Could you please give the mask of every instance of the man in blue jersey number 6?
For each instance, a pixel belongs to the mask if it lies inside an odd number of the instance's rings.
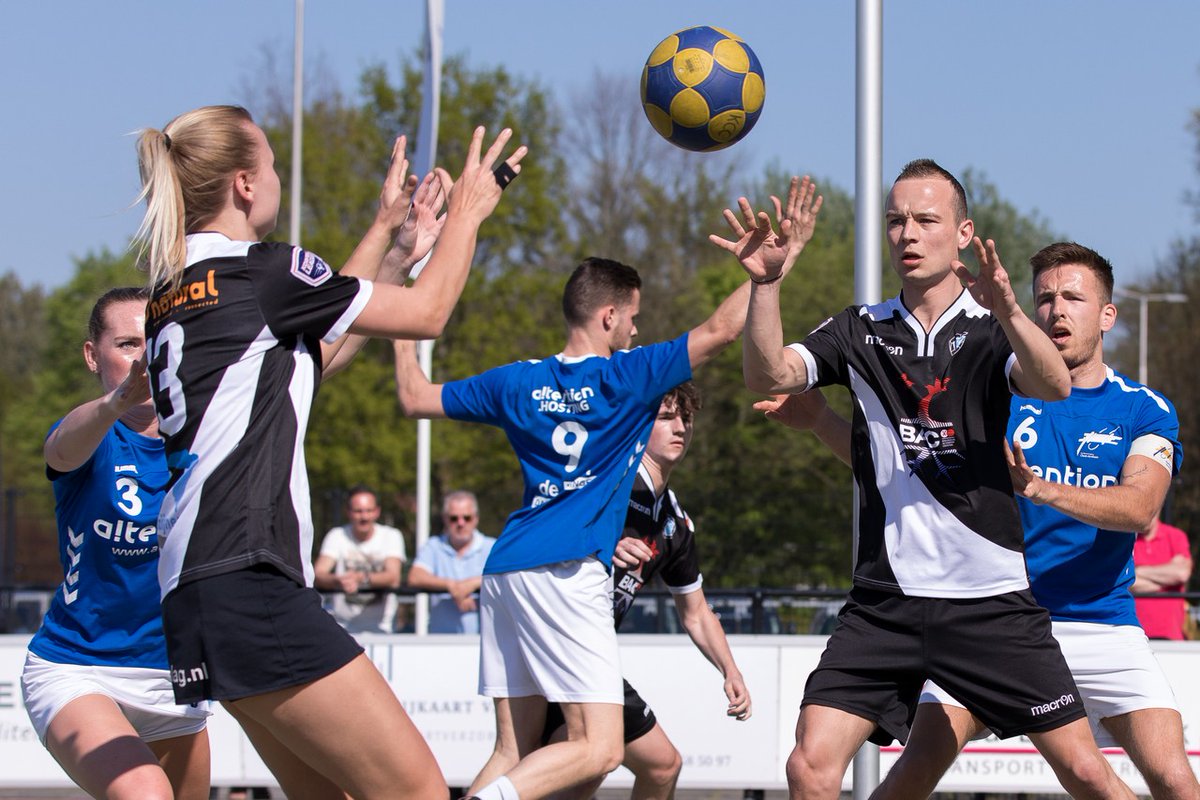
[[[1013,443],[1010,466],[1025,534],[1025,552],[1034,598],[1050,612],[1053,631],[1080,691],[1093,734],[1101,746],[1122,746],[1137,766],[1155,799],[1200,797],[1200,790],[1185,753],[1181,718],[1173,693],[1136,618],[1131,594],[1133,533],[1155,516],[1182,459],[1175,408],[1165,397],[1104,365],[1102,337],[1115,323],[1112,266],[1094,250],[1075,243],[1054,243],[1031,258],[1037,321],[1057,345],[1071,373],[1072,389],[1068,399],[1052,403],[1014,396],[1007,430]],[[873,798],[928,796],[966,742],[986,732],[986,727],[940,686],[929,682],[923,691],[908,746]],[[850,423],[828,412],[817,393],[757,404],[773,418],[797,428],[810,428],[848,464]]]

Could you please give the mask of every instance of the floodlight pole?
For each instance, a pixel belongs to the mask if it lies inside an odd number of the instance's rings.
[[[1138,381],[1144,385],[1148,385],[1148,306],[1151,301],[1178,303],[1188,303],[1188,296],[1181,293],[1146,293],[1125,289],[1116,289],[1113,294],[1119,296],[1137,300],[1139,304],[1139,343],[1138,356],[1139,360]]]
[[[882,229],[882,0],[858,0],[856,16],[856,172],[855,201],[855,304],[877,303],[880,299],[882,262],[879,233]],[[879,748],[866,742],[853,760],[852,800],[866,800],[880,781]],[[855,563],[857,559],[859,513],[858,490],[855,485],[853,513]]]
[[[303,42],[304,0],[295,0],[293,91],[292,139],[291,188],[290,226],[290,243],[294,246],[300,246],[301,228],[302,185],[303,68]]]
[[[440,112],[440,92],[444,18],[444,0],[426,0],[426,58],[423,101],[417,151],[414,158],[414,166],[421,177],[433,170],[436,158]],[[416,518],[415,544],[418,552],[430,537],[431,503],[431,422],[428,418],[417,421]],[[417,595],[414,628],[417,635],[424,635],[428,632],[429,610],[429,594]],[[432,377],[433,340],[425,340],[418,343],[418,362],[427,379]],[[428,257],[411,272],[414,277],[420,273]]]

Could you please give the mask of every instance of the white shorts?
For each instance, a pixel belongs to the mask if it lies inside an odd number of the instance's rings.
[[[205,728],[209,712],[207,702],[195,707],[176,705],[168,670],[144,668],[61,664],[49,661],[28,652],[21,679],[24,705],[39,739],[44,745],[48,727],[56,715],[70,702],[85,695],[102,695],[114,701],[143,741],[149,742],[197,733]]]
[[[602,563],[593,557],[580,561],[568,561],[530,569],[483,576],[480,592],[480,667],[479,694],[492,697],[518,697],[540,695],[552,702],[624,703],[624,692],[612,611],[612,589],[610,576]]]
[[[1101,723],[1103,719],[1149,708],[1164,708],[1178,711],[1178,705],[1172,689],[1151,648],[1149,641],[1140,627],[1129,625],[1118,626],[1096,623],[1054,621],[1051,628],[1081,694],[1092,732],[1100,747],[1120,746]],[[924,685],[920,701],[961,707],[963,706],[930,680]]]

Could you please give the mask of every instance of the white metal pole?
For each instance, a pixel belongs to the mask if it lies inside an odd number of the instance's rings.
[[[1138,342],[1138,382],[1144,385],[1148,385],[1148,315],[1149,303],[1153,301],[1175,303],[1186,303],[1189,299],[1187,295],[1182,293],[1150,293],[1118,288],[1113,291],[1114,297],[1120,297],[1136,300],[1139,305]]]
[[[291,189],[290,228],[290,241],[293,246],[299,246],[301,235],[302,179],[303,73],[303,42],[304,0],[295,0],[293,91]]]
[[[1144,294],[1139,297],[1139,384],[1148,385],[1148,309],[1150,297]]]
[[[882,0],[858,0],[856,18],[856,170],[855,241],[855,304],[877,303],[880,299],[882,263],[880,241],[882,224]],[[866,800],[880,781],[879,748],[866,742],[853,761],[852,794],[854,800]],[[858,493],[856,485],[854,495],[854,548],[856,561],[858,540]]]
[[[442,58],[442,40],[444,28],[444,13],[443,0],[426,0],[426,63],[422,112],[417,151],[413,162],[419,175],[423,176],[433,169],[436,157],[440,111],[440,85]],[[417,422],[417,449],[416,490],[417,498],[416,545],[418,550],[426,543],[430,535],[431,503],[431,420],[424,419]],[[418,635],[425,635],[428,630],[429,610],[428,595],[422,594],[417,597],[414,629]],[[428,379],[432,377],[433,342],[429,340],[418,343],[418,357],[421,368]],[[413,272],[414,276],[420,272],[421,264]]]

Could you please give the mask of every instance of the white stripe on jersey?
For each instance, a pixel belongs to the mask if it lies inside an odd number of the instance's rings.
[[[902,591],[909,596],[958,598],[987,597],[1027,589],[1028,583],[1023,554],[997,545],[967,527],[933,496],[924,482],[909,470],[899,435],[876,394],[858,372],[850,368],[850,388],[866,420],[875,470],[875,479],[888,514],[884,524],[884,540],[887,551],[887,561]],[[962,583],[963,576],[970,576],[972,582],[967,586]]]
[[[373,293],[373,283],[367,280],[359,279],[360,288],[353,301],[334,325],[321,340],[327,344],[331,344],[347,331],[368,303]]]
[[[917,356],[922,357],[932,357],[937,337],[943,328],[952,323],[958,316],[960,312],[970,318],[978,318],[988,316],[991,312],[979,305],[967,291],[963,290],[952,304],[938,318],[927,334],[922,324],[903,304],[899,296],[874,304],[859,306],[859,315],[877,321],[889,318],[898,313],[907,326],[912,330],[917,342]]]
[[[1106,366],[1106,378],[1126,392],[1143,392],[1149,396],[1159,407],[1164,413],[1170,413],[1170,409],[1168,405],[1162,397],[1148,387],[1142,385],[1130,386],[1120,375],[1116,374],[1112,368]]]
[[[161,596],[165,596],[177,586],[201,502],[200,496],[206,481],[243,439],[248,428],[255,395],[255,391],[247,391],[247,386],[253,387],[261,369],[263,357],[278,341],[268,327],[264,327],[240,359],[226,367],[220,383],[203,415],[192,445],[192,452],[205,454],[187,468],[164,498],[160,512],[158,528],[160,555],[158,570]],[[175,518],[176,508],[185,508],[184,516]]]
[[[807,384],[803,391],[807,391],[813,387],[817,382],[818,378],[818,371],[815,359],[807,347],[799,343],[794,343],[787,346],[802,357],[805,363],[807,375]]]
[[[187,236],[186,267],[210,258],[222,258],[245,257],[253,242],[231,240],[223,234],[208,232],[203,232]]]
[[[311,401],[315,390],[313,357],[301,339],[293,353],[295,364],[288,391],[297,420],[296,438],[293,448],[293,458],[289,486],[293,506],[299,526],[299,550],[305,585],[311,587],[314,582],[314,571],[311,557],[314,537],[310,504],[310,492],[304,453],[304,438],[308,423]]]

